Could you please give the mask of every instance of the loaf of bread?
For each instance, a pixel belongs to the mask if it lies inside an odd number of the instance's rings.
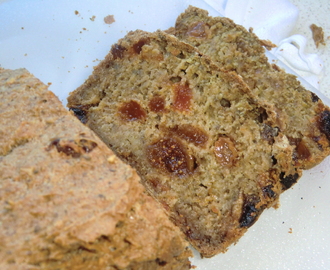
[[[68,106],[82,122],[87,124],[109,146],[123,159],[136,168],[149,192],[161,203],[172,219],[181,229],[195,248],[206,258],[226,250],[228,246],[237,241],[256,220],[264,209],[276,204],[280,193],[302,173],[291,164],[292,147],[287,139],[277,128],[273,128],[277,120],[276,114],[268,104],[259,102],[239,76],[232,72],[223,71],[190,45],[160,31],[149,33],[139,30],[132,32],[112,46],[111,51],[97,67],[85,83],[69,95]]]
[[[24,69],[12,70],[0,69],[0,207],[0,266],[2,270],[25,269],[59,269],[63,270],[84,269],[107,269],[111,270],[126,269],[152,269],[191,269],[190,263],[188,259],[192,254],[182,233],[168,218],[164,211],[155,200],[146,194],[135,171],[116,157],[112,151],[87,127],[80,123],[42,83]]]
[[[274,64],[268,63],[264,47],[268,48],[272,47],[272,43],[258,39],[255,34],[236,24],[228,18],[208,16],[208,11],[191,6],[177,18],[175,28],[168,31],[196,47],[203,53],[207,55],[218,65],[227,70],[234,71],[238,73],[248,85],[254,94],[272,104],[278,116],[276,126],[286,135],[294,149],[292,159],[296,166],[303,169],[311,168],[323,160],[330,152],[330,111],[315,94],[303,88],[295,76],[286,73]]]

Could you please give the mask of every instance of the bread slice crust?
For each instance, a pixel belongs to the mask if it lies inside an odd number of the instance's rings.
[[[21,269],[61,269],[65,270],[86,269],[151,269],[183,270],[192,268],[188,259],[192,254],[180,230],[174,226],[158,203],[146,193],[135,170],[123,162],[87,127],[80,123],[75,116],[66,109],[55,95],[44,84],[25,69],[9,70],[0,68],[0,118],[0,213],[0,268],[4,270]]]

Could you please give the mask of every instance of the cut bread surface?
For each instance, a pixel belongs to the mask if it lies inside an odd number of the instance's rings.
[[[128,34],[111,48],[110,52],[83,85],[70,94],[68,101],[69,108],[124,160],[136,168],[149,192],[161,203],[172,219],[182,230],[195,248],[206,258],[226,250],[228,246],[237,241],[254,222],[265,208],[275,205],[281,192],[293,184],[301,174],[300,170],[291,165],[292,148],[288,139],[275,126],[276,114],[268,104],[259,100],[236,73],[225,71],[214,64],[192,46],[179,40],[173,36],[160,31],[153,33],[137,30]]]
[[[40,81],[25,69],[9,70],[0,68],[0,117],[0,213],[0,269],[61,269],[65,270],[84,269],[124,269],[128,270],[149,269],[183,270],[192,268],[188,259],[192,254],[180,230],[173,224],[160,206],[145,191],[134,169],[123,162],[87,127],[82,124],[69,112],[63,106],[56,96]]]

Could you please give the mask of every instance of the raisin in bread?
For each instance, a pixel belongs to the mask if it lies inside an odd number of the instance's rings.
[[[140,269],[168,269],[190,269],[189,257],[191,253],[182,233],[168,218],[164,211],[155,200],[146,194],[135,171],[116,157],[112,151],[88,128],[79,122],[42,83],[23,68],[15,71],[0,69],[0,114],[1,118],[0,133],[0,269],[59,269],[63,270],[84,269]]]
[[[258,102],[241,79],[235,73],[222,71],[207,58],[199,53],[194,47],[160,31],[149,33],[138,30],[129,34],[112,47],[111,51],[97,67],[85,83],[69,95],[68,105],[78,117],[100,136],[119,156],[136,168],[149,192],[162,204],[174,222],[180,227],[194,247],[206,258],[226,250],[228,246],[236,241],[253,224],[264,209],[275,204],[281,191],[285,188],[280,178],[284,175],[289,179],[300,175],[300,171],[290,164],[292,149],[286,137],[272,127],[277,116],[264,104]]]
[[[269,64],[266,56],[264,47],[271,47],[270,42],[259,40],[257,36],[227,18],[208,16],[207,11],[190,6],[187,10],[178,17],[174,28],[169,30],[179,38],[195,46],[203,53],[207,55],[217,64],[227,70],[236,71],[250,87],[254,94],[272,104],[278,116],[277,127],[286,135],[294,149],[292,159],[298,167],[305,169],[311,168],[323,160],[330,152],[330,111],[315,94],[303,88],[295,76],[286,73],[275,65]]]

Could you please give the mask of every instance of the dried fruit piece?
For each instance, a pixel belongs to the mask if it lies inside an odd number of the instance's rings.
[[[193,97],[192,90],[190,89],[188,84],[184,84],[176,83],[173,88],[174,93],[174,97],[173,104],[174,108],[179,111],[189,111],[190,109],[192,97]]]
[[[140,54],[141,51],[143,46],[149,42],[148,39],[141,39],[133,45],[133,49],[136,54]]]
[[[73,111],[74,115],[84,124],[86,124],[88,119],[87,116],[87,111],[90,106],[78,106],[76,107],[71,107],[70,110]]]
[[[54,146],[59,153],[63,153],[68,156],[70,156],[74,158],[79,158],[81,155],[82,154],[78,151],[77,146],[73,140],[54,139],[49,145],[46,151],[50,151]]]
[[[169,131],[174,133],[182,139],[194,144],[194,145],[202,147],[206,144],[208,140],[208,136],[205,131],[200,128],[188,124],[184,124],[186,125],[176,126],[172,128],[169,128]]]
[[[215,142],[214,147],[214,151],[217,161],[223,166],[230,167],[234,166],[235,163],[238,156],[238,154],[233,141],[230,138],[226,137],[219,137],[219,139]]]
[[[147,147],[147,157],[152,166],[163,171],[182,177],[187,175],[191,173],[191,165],[189,165],[191,157],[187,153],[187,152],[183,144],[178,140],[174,138],[166,138],[160,140],[153,144]]]
[[[141,120],[145,119],[146,115],[146,114],[145,110],[141,107],[139,103],[133,100],[130,101],[125,103],[119,108],[120,117],[124,120],[127,121],[132,121]]]
[[[311,155],[310,151],[304,142],[301,138],[296,138],[288,137],[290,145],[294,145],[295,147],[293,155],[293,160],[297,161],[298,160],[305,160],[309,159]]]
[[[317,102],[319,102],[317,101],[321,99],[314,93],[312,91],[311,94],[312,102],[315,102],[313,103]]]
[[[114,44],[111,49],[111,53],[113,56],[114,61],[116,59],[118,59],[116,58],[122,59],[124,55],[124,53],[127,49],[124,47],[120,45],[116,44]]]
[[[283,187],[283,191],[284,190],[288,189],[296,183],[299,177],[299,175],[300,174],[296,173],[292,175],[292,174],[285,176],[285,174],[283,171],[280,175],[281,183]]]
[[[274,198],[276,195],[276,194],[273,190],[274,186],[273,185],[269,185],[262,188],[262,189],[264,196],[266,196],[270,198]]]
[[[302,140],[297,146],[296,149],[298,159],[302,160],[306,160],[310,158],[311,154],[308,148]]]
[[[319,121],[319,128],[321,132],[325,134],[328,140],[330,141],[330,111],[326,110],[321,113]]]
[[[258,215],[259,217],[260,210],[256,208],[256,205],[259,201],[258,197],[253,195],[249,195],[251,196],[247,196],[244,200],[244,203],[242,209],[242,214],[239,222],[241,227],[249,227],[253,225],[257,219]]]
[[[149,105],[150,110],[156,113],[163,112],[165,111],[165,99],[163,97],[159,96],[155,96],[150,100]]]

